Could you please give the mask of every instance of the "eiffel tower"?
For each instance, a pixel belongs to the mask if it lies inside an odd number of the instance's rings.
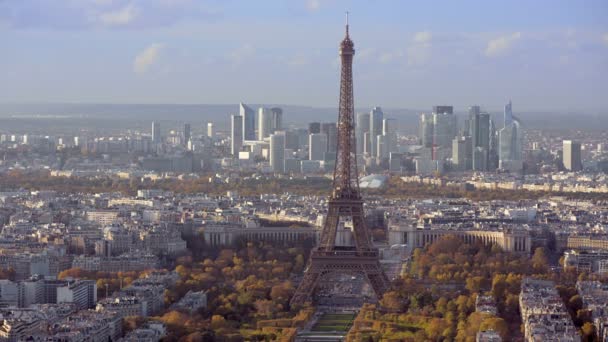
[[[389,280],[381,268],[378,249],[373,247],[365,219],[363,207],[363,200],[360,194],[355,148],[354,121],[354,104],[352,70],[352,64],[354,53],[354,44],[349,35],[348,14],[347,12],[345,37],[340,44],[339,52],[341,59],[341,74],[338,125],[338,136],[336,160],[333,178],[333,190],[328,201],[328,212],[322,232],[319,246],[312,251],[303,279],[291,300],[291,304],[302,304],[308,301],[312,301],[312,295],[322,277],[330,273],[357,274],[363,277],[369,282],[378,300],[389,287]],[[339,225],[347,220],[351,220],[354,246],[336,246],[336,235]]]

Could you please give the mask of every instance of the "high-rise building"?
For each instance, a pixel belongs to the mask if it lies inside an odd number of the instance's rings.
[[[372,147],[371,140],[371,133],[368,131],[363,134],[363,142],[364,150],[363,152],[368,155],[371,156],[372,152],[371,151],[371,145]]]
[[[472,146],[472,141],[471,137],[465,136],[454,138],[452,146],[452,162],[456,169],[461,171],[470,170],[472,167],[472,159],[473,155]]]
[[[153,121],[152,124],[152,142],[155,143],[159,143],[161,142],[160,127],[160,123],[155,121]]]
[[[382,134],[382,129],[384,116],[381,107],[373,107],[370,113],[370,123],[369,127],[371,147],[371,156],[377,156],[377,136]]]
[[[386,135],[379,135],[377,136],[376,137],[376,148],[377,146],[376,157],[379,159],[387,159],[389,156],[389,149],[388,136]]]
[[[243,121],[243,140],[252,141],[256,140],[256,121],[255,112],[253,109],[242,103],[240,103],[239,108],[239,116],[241,116]]]
[[[453,113],[453,106],[441,105],[437,105],[439,106],[433,106],[433,113],[440,114],[448,114],[452,115]]]
[[[488,171],[488,160],[490,148],[490,115],[487,113],[482,113],[479,106],[471,106],[469,109],[469,131],[471,135],[472,153],[472,169],[478,171]],[[485,158],[485,160],[480,160],[477,158]]]
[[[238,158],[238,155],[241,150],[243,143],[244,138],[243,133],[243,125],[244,121],[241,115],[231,115],[231,154],[236,158]]]
[[[314,133],[309,135],[309,160],[324,160],[324,154],[327,150],[327,135],[320,133]]]
[[[318,122],[310,122],[308,126],[308,134],[316,134],[321,133],[321,124]]]
[[[370,126],[370,113],[358,113],[356,119],[356,138],[357,144],[356,149],[356,153],[361,154],[365,152],[365,151],[369,151],[370,146],[365,146],[364,134],[369,132]]]
[[[513,116],[512,111],[512,106],[511,101],[505,106],[504,113],[504,122],[505,126],[499,131],[498,141],[499,145],[498,153],[499,159],[499,168],[511,171],[521,171],[523,167],[523,131],[520,121]]]
[[[272,117],[272,130],[273,134],[276,131],[281,131],[283,128],[283,111],[281,108],[277,107],[273,107],[272,109],[271,107]]]
[[[270,150],[269,157],[270,165],[272,169],[275,173],[285,173],[285,136],[284,132],[278,131],[270,135]]]
[[[419,131],[418,135],[422,146],[430,148],[433,144],[433,128],[434,130],[432,114],[421,113],[419,119]]]
[[[208,122],[207,125],[207,137],[212,138],[214,137],[214,126],[212,122]]]
[[[335,122],[331,122],[329,123],[322,123],[321,126],[321,133],[326,135],[327,137],[327,152],[336,152],[337,144],[337,127]]]
[[[383,121],[383,129],[382,134],[387,137],[387,153],[394,152],[396,148],[397,138],[396,134],[396,130],[397,126],[396,119],[386,118]]]
[[[580,142],[575,141],[571,140],[563,140],[563,154],[562,158],[565,169],[569,171],[578,171],[582,170],[581,146]]]
[[[452,106],[435,106],[433,114],[433,147],[438,148],[451,148],[452,141],[455,136],[457,131],[456,118],[453,114]],[[439,112],[434,111],[439,109]]]
[[[184,144],[187,144],[191,139],[191,126],[189,123],[185,123],[184,126],[183,137],[184,135]]]
[[[271,110],[267,108],[260,107],[258,110],[258,140],[261,141],[265,139],[263,138],[268,138],[272,132],[272,122],[273,114]]]

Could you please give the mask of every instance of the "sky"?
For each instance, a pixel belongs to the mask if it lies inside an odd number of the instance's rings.
[[[450,104],[461,110],[475,103],[487,109],[500,108],[511,99],[515,110],[608,112],[608,0],[470,0],[450,1],[366,0],[356,1],[320,0],[0,0],[0,102],[150,103],[227,104],[242,102],[336,107],[338,99],[339,75],[338,43],[344,36],[344,11],[350,11],[350,31],[356,50],[354,65],[355,103],[357,107],[375,106],[426,109],[437,104]]]

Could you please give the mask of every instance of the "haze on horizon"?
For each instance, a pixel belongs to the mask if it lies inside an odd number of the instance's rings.
[[[511,98],[516,110],[583,110],[600,111],[608,109],[606,78],[608,71],[608,2],[599,0],[581,2],[541,0],[537,1],[381,1],[300,0],[296,1],[144,0],[0,0],[0,41],[4,42],[0,60],[0,103],[55,102],[98,103],[275,103],[334,108],[337,100],[339,69],[336,47],[343,34],[343,12],[351,11],[351,33],[356,49],[354,72],[356,107],[377,105],[401,108],[429,108],[434,104],[450,104],[462,109],[474,103],[489,108],[499,108]]]

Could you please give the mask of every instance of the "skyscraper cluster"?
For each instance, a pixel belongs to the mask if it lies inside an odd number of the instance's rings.
[[[457,118],[454,114],[452,106],[434,106],[430,114],[424,113],[419,116],[419,142],[428,152],[421,157],[420,164],[431,165],[437,171],[441,171],[443,167],[443,162],[451,157],[451,164],[453,169],[461,171],[471,170],[480,171],[494,170],[498,168],[513,172],[517,172],[523,170],[523,129],[520,121],[513,116],[511,101],[505,106],[501,128],[497,129],[494,121],[489,113],[482,111],[480,106],[476,105],[469,107],[468,115],[461,130],[458,130]]]
[[[355,132],[357,143],[357,153],[368,156],[379,161],[388,159],[391,152],[395,152],[396,146],[396,119],[384,118],[384,113],[380,107],[373,107],[369,113],[359,113],[356,118]]]

